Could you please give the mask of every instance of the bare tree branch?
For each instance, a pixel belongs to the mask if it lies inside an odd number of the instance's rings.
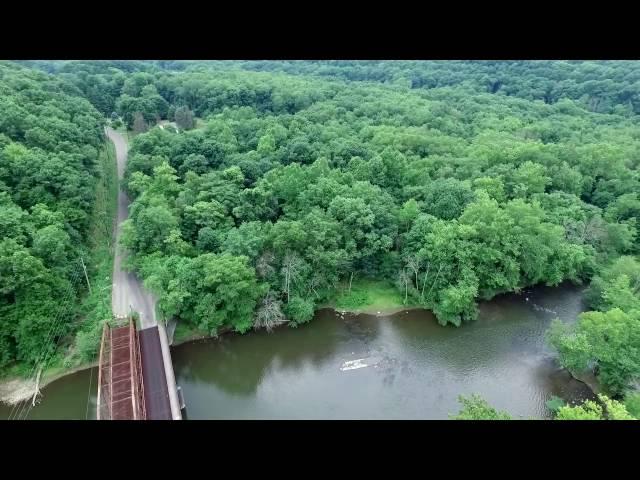
[[[270,331],[277,326],[287,322],[286,318],[281,310],[281,303],[271,291],[269,291],[262,301],[260,306],[257,310],[254,322],[254,328],[264,328],[268,331]]]

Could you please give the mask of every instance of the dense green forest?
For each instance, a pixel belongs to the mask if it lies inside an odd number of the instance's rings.
[[[2,360],[29,359],[26,342],[37,342],[29,332],[47,325],[46,317],[32,317],[65,283],[15,272],[5,287],[5,275],[19,263],[65,280],[68,261],[83,244],[102,118],[123,124],[134,132],[124,185],[133,201],[123,243],[132,251],[130,265],[159,297],[159,308],[165,317],[177,317],[183,325],[214,334],[227,327],[240,332],[287,323],[293,327],[310,320],[317,307],[330,302],[355,279],[389,280],[407,302],[433,310],[441,324],[459,325],[476,318],[478,301],[538,284],[593,283],[588,296],[594,312],[584,314],[573,328],[555,324],[549,336],[564,365],[574,370],[593,368],[610,393],[623,393],[640,375],[640,268],[637,263],[640,178],[640,74],[634,62],[420,62],[416,61],[228,62],[21,62],[27,69],[3,64],[0,184],[5,206],[3,262]],[[45,227],[70,240],[65,255],[48,259],[38,234]],[[42,278],[37,306],[30,303],[36,288],[23,279]],[[159,120],[175,121],[180,130],[154,128]],[[64,164],[50,173],[45,165],[56,160]],[[64,189],[54,183],[64,170]],[[20,289],[31,300],[20,304]]]
[[[382,83],[402,89],[434,89],[452,86],[469,88],[478,93],[489,93],[501,96],[512,96],[553,105],[563,99],[572,99],[589,111],[627,115],[640,113],[640,75],[634,61],[384,61],[326,61],[143,61],[75,62],[27,61],[19,62],[29,66],[69,77],[76,85],[80,86],[97,107],[113,104],[120,94],[124,79],[120,73],[144,72],[152,74],[159,71],[219,71],[240,70],[283,73],[290,75],[371,83]]]
[[[98,154],[103,142],[102,126],[104,119],[76,88],[57,78],[5,62],[0,64],[0,253],[0,368],[17,362],[34,363],[53,353],[53,340],[75,331],[79,298],[86,288],[80,263],[80,257],[87,258],[91,214],[94,207],[96,186],[99,175]]]
[[[590,111],[613,113],[640,113],[640,75],[633,61],[601,61],[597,62],[567,61],[542,62],[538,61],[446,61],[336,61],[306,62],[247,61],[238,63],[242,69],[261,71],[280,71],[292,74],[342,78],[348,80],[386,83],[413,88],[424,89],[462,85],[468,86],[480,92],[519,97],[530,100],[539,100],[551,105],[564,98],[577,100]],[[159,65],[165,68],[181,68],[175,64],[164,63]],[[222,62],[214,62],[217,66]]]

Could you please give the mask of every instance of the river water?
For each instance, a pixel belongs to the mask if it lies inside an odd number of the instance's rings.
[[[564,285],[554,288],[540,287],[528,290],[519,295],[506,295],[481,304],[479,319],[459,327],[440,327],[429,312],[415,310],[384,316],[340,314],[331,310],[320,310],[309,324],[296,329],[285,327],[271,333],[257,332],[245,335],[229,335],[174,347],[172,352],[177,383],[182,387],[187,408],[185,417],[189,419],[444,419],[459,410],[458,395],[478,393],[497,408],[507,410],[516,418],[549,417],[545,402],[552,394],[573,402],[593,397],[590,390],[557,366],[553,352],[545,343],[544,335],[553,317],[572,323],[584,308],[580,287]],[[42,402],[30,411],[28,418],[73,419],[95,418],[96,369],[65,377],[45,387]],[[8,418],[10,409],[0,405],[0,418]]]

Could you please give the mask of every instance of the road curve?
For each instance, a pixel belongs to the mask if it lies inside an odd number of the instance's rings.
[[[143,287],[142,282],[135,273],[125,272],[122,268],[122,264],[126,257],[126,251],[120,244],[122,222],[128,218],[128,209],[130,202],[127,194],[120,188],[118,194],[118,210],[116,230],[116,249],[114,257],[113,283],[112,294],[112,310],[114,315],[125,316],[134,311],[139,314],[141,330],[151,327],[158,327],[166,380],[167,380],[172,416],[174,420],[182,419],[180,410],[175,379],[169,346],[164,326],[157,323],[155,308],[157,299]],[[127,143],[119,132],[107,127],[105,132],[115,145],[118,177],[119,181],[123,179],[127,159],[128,147]]]
[[[140,319],[140,325],[142,329],[157,325],[155,310],[156,300],[152,294],[144,289],[142,282],[135,273],[125,272],[122,268],[122,264],[126,257],[126,250],[120,246],[121,230],[122,222],[128,218],[128,209],[130,201],[126,193],[119,188],[118,197],[118,208],[116,232],[116,248],[114,260],[112,299],[112,310],[114,315],[125,316],[132,310],[139,313]],[[119,132],[107,127],[106,132],[108,136],[114,143],[116,152],[118,177],[120,181],[123,177],[127,158],[128,145],[126,141]]]

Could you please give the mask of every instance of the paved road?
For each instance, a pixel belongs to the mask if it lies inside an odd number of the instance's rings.
[[[126,257],[126,252],[119,244],[121,233],[121,223],[128,218],[128,208],[130,201],[125,191],[119,190],[118,197],[118,212],[116,232],[116,251],[114,261],[112,301],[112,309],[114,314],[120,316],[127,316],[132,309],[140,314],[141,329],[157,325],[155,310],[156,299],[143,288],[142,281],[133,273],[125,272],[121,266]],[[118,176],[120,180],[123,178],[127,157],[128,146],[126,141],[120,133],[107,127],[106,133],[114,143],[116,151]]]
[[[172,415],[171,403],[168,390],[166,374],[162,364],[162,348],[159,335],[159,331],[157,327],[152,327],[139,331],[140,350],[142,359],[142,366],[144,382],[144,393],[147,418],[151,420],[172,420]]]
[[[125,192],[118,190],[118,214],[116,232],[116,249],[114,261],[112,300],[112,310],[114,315],[125,316],[132,310],[139,313],[141,330],[156,326],[160,341],[160,349],[163,359],[165,378],[168,385],[169,399],[173,418],[177,420],[181,418],[174,373],[166,331],[163,325],[157,322],[155,310],[156,298],[149,292],[144,289],[142,282],[134,273],[125,272],[122,268],[122,264],[126,257],[126,251],[119,245],[122,222],[128,218],[128,208],[130,201]],[[116,151],[118,178],[123,178],[127,158],[128,144],[120,133],[110,128],[106,128],[106,133],[114,143]]]

